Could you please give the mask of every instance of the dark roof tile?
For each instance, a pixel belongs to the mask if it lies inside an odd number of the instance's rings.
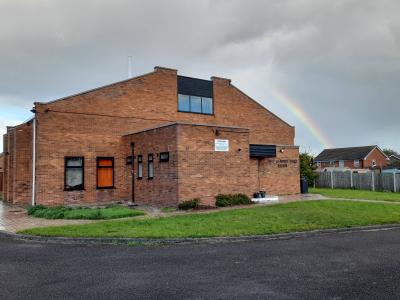
[[[352,147],[345,148],[327,149],[324,150],[313,160],[317,162],[327,161],[350,160],[359,160],[363,159],[376,147],[378,146],[374,145],[370,145],[372,146]]]

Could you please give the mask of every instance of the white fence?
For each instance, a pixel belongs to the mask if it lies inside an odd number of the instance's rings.
[[[340,188],[344,189],[346,188],[350,189],[351,188],[363,190],[381,191],[400,192],[400,174],[392,173],[381,173],[381,174],[373,172],[363,173],[354,173],[350,171],[328,171],[324,172],[318,172],[319,176],[315,179],[315,187],[328,188]]]

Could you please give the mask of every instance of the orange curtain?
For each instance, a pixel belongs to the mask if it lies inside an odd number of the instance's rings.
[[[109,158],[101,158],[103,159],[99,159],[98,162],[98,166],[102,167],[107,166],[112,167],[113,165],[113,159]]]
[[[98,170],[97,177],[98,175],[97,185],[99,188],[104,187],[112,187],[113,185],[113,163],[112,159],[99,159],[98,164]]]

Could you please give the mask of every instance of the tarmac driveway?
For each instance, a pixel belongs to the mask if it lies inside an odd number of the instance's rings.
[[[327,234],[327,235],[286,240],[242,242],[209,244],[185,244],[170,246],[145,247],[102,245],[82,245],[50,244],[22,241],[0,238],[0,299],[131,299],[135,298],[172,299],[251,299],[258,298],[289,299],[398,299],[400,295],[400,229],[389,229],[358,232]]]

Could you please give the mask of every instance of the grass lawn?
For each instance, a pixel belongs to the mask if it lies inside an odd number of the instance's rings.
[[[375,192],[366,190],[342,189],[317,188],[310,188],[309,191],[311,193],[320,194],[327,197],[336,198],[356,199],[375,200],[389,201],[400,202],[400,193],[386,192],[378,192],[380,191]]]
[[[165,208],[161,208],[160,211],[164,213],[170,213],[176,211],[176,210],[175,208],[167,207],[163,207]]]
[[[228,236],[259,235],[329,228],[339,228],[377,224],[400,223],[400,205],[327,200],[325,201],[308,201],[257,207],[228,210],[210,213],[192,214],[159,218],[114,220],[97,222],[92,224],[37,228],[21,231],[21,233],[45,236],[86,237],[136,237],[159,238],[186,237],[205,237]]]
[[[41,205],[37,205],[28,209],[28,214],[32,216],[40,218],[53,219],[89,219],[93,220],[100,219],[111,219],[144,215],[144,212],[133,209],[128,208],[117,205],[111,205],[104,208],[84,208],[80,207],[76,208],[65,207],[61,206],[57,207],[45,207]]]

